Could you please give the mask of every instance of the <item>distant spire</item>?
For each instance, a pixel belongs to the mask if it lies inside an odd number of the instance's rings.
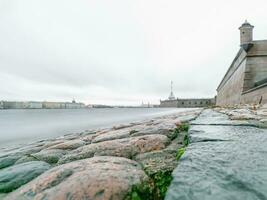
[[[173,93],[173,81],[171,81],[171,92],[168,99],[171,100],[175,100],[175,97]]]

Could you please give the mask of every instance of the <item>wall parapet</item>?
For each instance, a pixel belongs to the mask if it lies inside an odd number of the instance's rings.
[[[265,84],[262,84],[253,88],[243,92],[242,95],[249,93],[262,88],[265,87],[267,87],[267,83],[263,83]]]

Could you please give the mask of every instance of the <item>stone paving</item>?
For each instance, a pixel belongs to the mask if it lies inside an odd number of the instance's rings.
[[[259,127],[259,121],[264,119],[266,116],[260,115],[248,108],[229,109],[221,108],[216,108],[217,112],[213,110],[205,110],[196,120],[192,121],[189,132],[190,143],[187,147],[185,152],[179,161],[179,164],[173,172],[173,179],[166,196],[166,200],[197,200],[201,199],[210,200],[223,200],[227,199],[244,200],[263,200],[267,199],[267,142],[267,130]]]
[[[181,131],[180,127],[194,119],[201,113],[202,109],[196,109],[182,113],[169,115],[137,123],[124,124],[104,129],[83,132],[75,134],[71,134],[54,139],[39,141],[22,147],[6,148],[0,150],[0,198],[11,199],[46,199],[44,200],[65,199],[108,199],[163,199],[168,186],[171,180],[170,174],[177,165],[177,151],[184,146],[184,138],[187,132]]]

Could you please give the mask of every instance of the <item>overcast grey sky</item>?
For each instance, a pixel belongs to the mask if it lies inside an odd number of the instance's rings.
[[[92,103],[135,105],[140,104],[142,100],[146,102],[158,103],[159,99],[165,99],[169,95],[170,81],[174,81],[174,92],[177,97],[213,97],[216,93],[216,88],[237,52],[239,48],[239,32],[238,28],[246,19],[255,26],[254,31],[254,39],[267,39],[267,0],[261,0],[220,0],[189,0],[185,1],[175,0],[13,0],[0,0],[0,99],[7,100],[37,100],[68,101],[74,98],[79,101]]]

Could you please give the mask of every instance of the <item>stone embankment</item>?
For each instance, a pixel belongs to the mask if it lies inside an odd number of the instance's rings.
[[[142,122],[116,126],[112,128],[91,131],[87,131],[77,134],[71,134],[56,139],[39,141],[22,147],[0,149],[0,199],[12,200],[19,199],[37,199],[50,200],[58,199],[62,200],[67,199],[90,199],[95,200],[102,199],[132,199],[136,200],[143,199],[163,199],[172,178],[171,174],[177,165],[178,160],[181,156],[188,141],[187,131],[189,122],[194,119],[201,113],[202,109],[196,109],[175,115],[169,115]]]
[[[222,200],[229,199],[242,200],[246,199],[253,200],[263,200],[267,199],[267,156],[266,152],[267,142],[267,129],[262,128],[266,126],[267,114],[266,106],[258,107],[243,106],[238,108],[223,108],[207,109],[202,112],[196,120],[190,122],[189,137],[190,142],[178,165],[172,174],[173,179],[165,197],[166,200],[182,199],[183,200],[197,200],[201,199],[210,200]]]
[[[226,108],[218,107],[214,109],[215,111],[228,115],[230,119],[233,123],[234,121],[236,125],[251,126],[257,127],[260,128],[267,128],[267,104],[266,104],[262,106],[254,105],[255,106],[245,105],[233,108]]]

